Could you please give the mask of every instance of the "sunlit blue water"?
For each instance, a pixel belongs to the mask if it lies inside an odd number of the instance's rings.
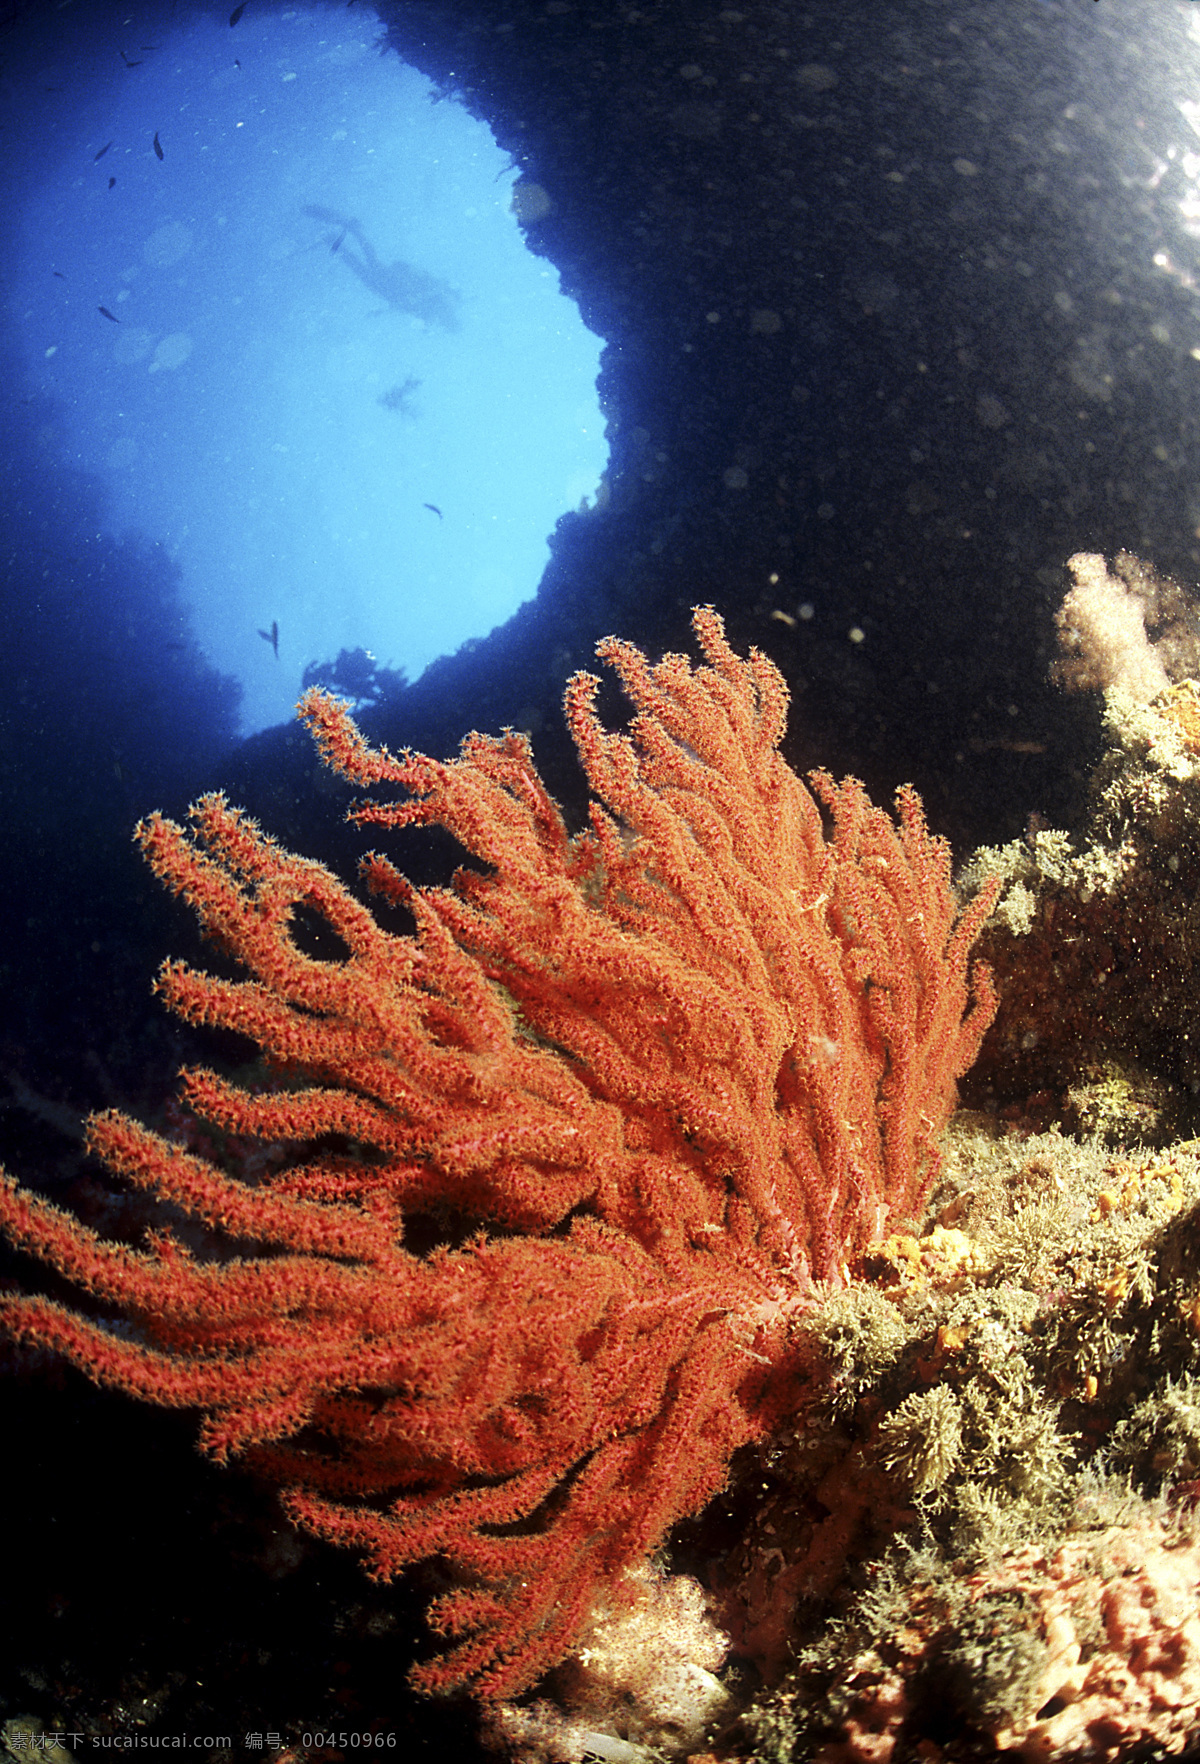
[[[289,717],[306,666],[359,646],[413,678],[433,659],[492,629],[535,592],[556,518],[594,492],[607,457],[595,389],[600,343],[559,292],[557,272],[527,250],[510,206],[514,172],[486,129],[377,45],[379,23],[364,10],[252,7],[231,31],[225,21],[197,20],[54,66],[51,127],[40,124],[35,176],[20,189],[20,245],[9,288],[30,390],[54,399],[49,449],[104,482],[107,530],[159,541],[180,566],[194,629],[214,665],[241,681],[246,732]]]

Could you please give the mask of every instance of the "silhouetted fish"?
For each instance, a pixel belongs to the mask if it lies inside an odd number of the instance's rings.
[[[416,414],[412,404],[413,393],[420,388],[422,381],[418,378],[410,374],[402,384],[391,388],[376,401],[384,408],[398,412],[402,415],[411,417]]]
[[[229,24],[231,28],[236,26],[244,12],[245,8],[245,3],[238,5],[233,11],[229,18]]]
[[[108,309],[102,305],[97,308],[100,313],[112,322],[120,323],[120,320]]]
[[[277,661],[279,656],[278,641],[279,631],[277,619],[272,624],[269,632],[260,628],[257,634],[271,645]]]
[[[56,270],[52,274],[60,279],[66,279],[64,273]]]
[[[430,503],[426,502],[422,506],[438,515],[439,521],[444,519],[442,512],[437,506]]]
[[[111,190],[115,186],[116,180],[114,176],[110,176],[108,183],[108,188]]]
[[[331,253],[337,252],[346,236],[347,228],[343,230],[331,246]]]
[[[113,144],[111,140],[94,155],[94,162],[100,160],[109,150]]]
[[[158,132],[156,132],[153,141],[153,147],[157,158],[161,161],[164,159],[164,153],[159,138]]]

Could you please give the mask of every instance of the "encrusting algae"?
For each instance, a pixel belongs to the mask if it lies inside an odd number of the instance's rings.
[[[1200,1035],[1194,1031],[1200,926],[1200,695],[1195,680],[1178,675],[1180,666],[1200,666],[1200,621],[1193,606],[1188,628],[1183,590],[1124,553],[1109,572],[1101,559],[1085,556],[1070,560],[1077,581],[1058,618],[1070,653],[1058,670],[1065,685],[1103,688],[1106,750],[1092,777],[1090,821],[1079,838],[1057,829],[1041,829],[1002,848],[980,850],[963,875],[968,888],[992,878],[1003,885],[998,909],[980,943],[1003,992],[1004,1007],[973,1071],[972,1094],[989,1094],[1003,1113],[1032,1125],[1056,1120],[1081,1133],[1101,1133],[1111,1141],[1161,1144],[1195,1128],[1200,1082]]]

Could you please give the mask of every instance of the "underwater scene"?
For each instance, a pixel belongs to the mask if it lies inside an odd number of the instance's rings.
[[[299,1760],[382,1754],[565,1764],[927,1764],[1200,1758],[1200,332],[1200,10],[1193,0],[880,0],[873,7],[703,0],[12,0],[0,18],[0,133],[6,146],[1,661],[0,1385],[9,1486],[0,1707],[4,1759],[168,1750]]]

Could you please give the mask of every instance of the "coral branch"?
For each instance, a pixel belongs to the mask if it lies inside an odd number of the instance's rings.
[[[314,1531],[364,1550],[378,1576],[438,1555],[454,1576],[431,1616],[452,1646],[416,1676],[429,1689],[470,1682],[480,1695],[511,1696],[564,1652],[596,1594],[723,1485],[731,1455],[788,1406],[788,1323],[878,1235],[919,1208],[937,1169],[936,1138],[995,1006],[989,980],[967,957],[991,897],[956,916],[946,845],[928,834],[916,795],[900,792],[898,825],[871,805],[857,781],[799,780],[779,754],[788,698],[781,676],[763,656],[736,657],[711,609],[694,615],[706,666],[672,654],[658,664],[611,638],[599,647],[637,707],[628,735],[602,728],[590,675],[570,681],[565,711],[595,799],[586,831],[570,837],[521,737],[468,735],[455,762],[370,749],[338,701],[312,690],[301,707],[325,759],[358,785],[402,791],[352,811],[362,824],[445,826],[478,862],[443,889],[415,890],[378,854],[363,866],[371,887],[413,914],[415,935],[394,936],[326,869],[288,853],[218,795],[195,806],[191,833],[155,815],[138,834],[153,869],[247,976],[233,981],[168,963],[158,989],[187,1021],[236,1029],[262,1047],[271,1084],[253,1092],[202,1068],[183,1075],[187,1104],[214,1128],[281,1148],[276,1165],[236,1175],[115,1113],[92,1121],[92,1144],[112,1169],[229,1240],[236,1255],[192,1252],[168,1230],[139,1250],[112,1245],[9,1182],[0,1191],[0,1219],[9,1235],[129,1321],[120,1330],[33,1296],[3,1301],[9,1333],[59,1349],[99,1380],[161,1403],[203,1408],[202,1445],[218,1458],[241,1452],[287,1487],[290,1511]],[[326,925],[338,954],[322,960],[297,941],[297,911]]]

